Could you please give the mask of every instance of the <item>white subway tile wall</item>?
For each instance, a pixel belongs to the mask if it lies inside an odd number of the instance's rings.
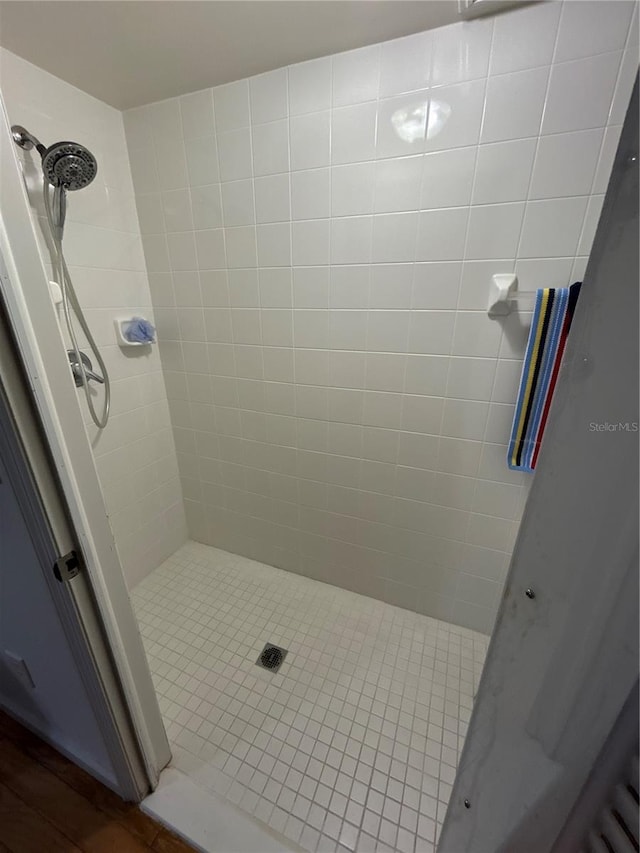
[[[108,367],[112,383],[111,417],[105,430],[98,432],[90,419],[82,391],[78,392],[117,549],[130,588],[175,551],[187,538],[180,481],[160,359],[156,346],[125,352],[117,347],[113,319],[141,315],[154,319],[137,216],[121,113],[5,50],[0,50],[1,94],[11,123],[24,125],[47,145],[59,140],[72,139],[86,145],[98,158],[98,175],[89,187],[69,195],[64,244],[71,273],[90,327]],[[34,217],[44,216],[38,154],[17,151],[22,161]],[[191,205],[187,193],[167,193],[164,216],[177,225]],[[156,113],[154,131],[182,143],[182,137],[175,132],[173,105],[169,103]],[[41,228],[36,228],[48,270],[50,261]],[[158,262],[161,266],[167,250],[163,239],[158,245]],[[137,174],[145,166],[137,164]],[[98,409],[102,398],[97,394]],[[83,349],[84,338],[78,334]]]
[[[125,126],[190,532],[196,540],[488,633],[492,626],[530,477],[506,468],[505,453],[530,316],[526,311],[495,321],[485,315],[490,275],[515,270],[524,289],[566,285],[583,275],[639,57],[633,2],[544,3],[313,61],[125,112]]]

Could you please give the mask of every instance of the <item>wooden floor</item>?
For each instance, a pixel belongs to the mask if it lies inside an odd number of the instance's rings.
[[[124,802],[109,789],[0,711],[0,853],[123,853],[139,853],[151,851],[155,853],[194,853],[192,848],[139,810],[137,806]]]

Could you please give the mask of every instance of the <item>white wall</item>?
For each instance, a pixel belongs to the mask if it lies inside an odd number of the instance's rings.
[[[117,548],[129,587],[137,582],[177,548],[186,538],[183,505],[158,349],[122,351],[116,344],[113,317],[140,314],[153,316],[140,237],[121,113],[3,49],[0,53],[0,88],[11,123],[24,125],[47,145],[61,139],[71,139],[86,145],[98,158],[98,176],[87,189],[69,194],[64,244],[73,279],[88,321],[108,367],[112,382],[112,410],[107,428],[100,433],[90,421],[82,391],[77,392],[83,411]],[[42,215],[39,155],[20,151],[34,213]],[[49,260],[43,241],[43,253],[48,264]]]
[[[516,312],[505,321],[489,320],[485,312],[490,276],[515,269],[522,289],[568,285],[584,271],[635,69],[624,53],[633,9],[631,2],[545,3],[314,61],[125,112],[125,127],[191,537],[459,624],[490,631],[530,477],[508,471],[504,459],[530,315]],[[424,140],[425,104],[436,118]]]

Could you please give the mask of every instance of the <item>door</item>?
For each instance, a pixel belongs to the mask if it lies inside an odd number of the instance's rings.
[[[536,474],[512,559],[505,594],[497,620],[439,846],[440,853],[544,853],[551,850],[638,676],[638,88],[636,82],[575,316]]]
[[[70,550],[81,551],[85,570],[60,593],[66,625],[87,649],[99,681],[108,686],[102,693],[103,712],[114,722],[119,737],[110,743],[131,773],[126,796],[137,800],[157,784],[160,771],[170,760],[170,752],[146,657],[115,547],[82,417],[68,373],[68,366],[27,201],[5,113],[0,113],[0,310],[5,312],[0,363],[0,377],[15,426],[39,491],[42,506],[58,557]]]
[[[82,555],[74,539],[42,446],[39,442],[27,395],[21,392],[20,378],[4,317],[0,313],[0,706],[125,798],[137,801],[149,787],[120,689],[101,635],[88,591]],[[59,560],[60,555],[70,555],[67,560]]]
[[[111,757],[99,718],[100,708],[94,708],[92,695],[97,685],[81,675],[88,662],[81,661],[82,649],[74,649],[74,636],[66,631],[59,609],[67,607],[64,592],[52,576],[55,554],[44,517],[38,513],[38,502],[13,434],[5,395],[0,390],[0,706],[110,787],[131,794],[128,777]]]

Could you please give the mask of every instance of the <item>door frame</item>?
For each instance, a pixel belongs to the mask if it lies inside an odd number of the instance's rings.
[[[45,264],[41,254],[6,111],[0,97],[0,297],[15,346],[14,367],[16,358],[23,369],[2,380],[12,383],[14,412],[21,439],[28,438],[30,416],[19,418],[20,388],[28,393],[39,421],[41,433],[58,486],[58,493],[40,492],[46,518],[57,539],[56,546],[64,550],[70,539],[83,556],[87,571],[81,583],[60,584],[70,590],[60,614],[70,632],[86,645],[103,685],[110,685],[108,696],[103,692],[94,695],[114,721],[119,737],[110,741],[115,765],[134,767],[137,760],[142,768],[131,775],[127,795],[138,801],[158,784],[160,772],[172,757],[139,630],[116,549],[76,391],[70,379],[64,344],[50,296]],[[47,473],[40,471],[43,456],[33,451],[28,462],[39,467],[35,479],[38,485],[46,481]],[[62,500],[68,520],[66,534],[60,526]]]

